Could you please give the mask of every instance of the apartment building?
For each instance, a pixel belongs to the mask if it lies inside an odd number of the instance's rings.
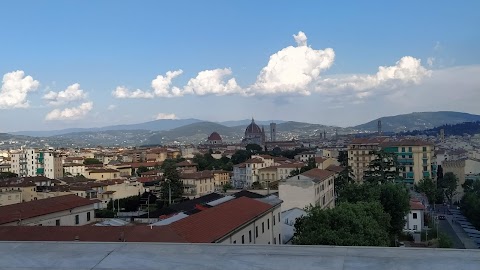
[[[63,177],[63,170],[62,159],[53,152],[44,151],[36,149],[24,149],[20,151],[12,154],[11,168],[12,172],[16,173],[19,177],[30,176],[45,176],[52,179],[59,178]]]
[[[364,172],[368,169],[369,163],[377,157],[372,153],[382,149],[386,152],[395,154],[397,158],[400,168],[400,175],[405,183],[411,185],[418,183],[422,179],[427,177],[432,178],[436,177],[436,160],[434,157],[434,145],[429,142],[418,140],[408,140],[390,141],[388,138],[379,137],[375,138],[365,138],[352,140],[348,147],[348,163],[354,173],[356,181],[363,182]]]
[[[82,163],[77,163],[71,162],[73,163],[64,163],[63,166],[64,174],[67,175],[75,176],[80,175],[86,176],[85,171],[86,173],[86,169],[84,164]]]
[[[200,172],[186,173],[180,173],[180,180],[182,181],[184,188],[184,196],[191,198],[195,198],[211,193],[215,191],[215,183],[214,174],[210,171],[198,171]]]
[[[386,138],[358,138],[352,140],[348,146],[348,164],[351,168],[357,182],[363,182],[364,171],[368,169],[368,166],[371,160],[372,160],[376,157],[370,152],[377,151],[381,149],[380,143],[386,140]]]
[[[305,207],[312,206],[318,206],[322,208],[332,208],[335,206],[334,193],[334,179],[337,174],[334,172],[315,168],[293,177],[284,180],[279,183],[279,197],[283,202],[282,207],[282,211],[285,211],[294,208],[304,209]]]
[[[400,140],[402,141],[382,142],[381,147],[387,152],[397,154],[397,159],[401,170],[400,174],[403,178],[404,183],[411,185],[416,184],[421,180],[425,178],[430,178],[435,179],[437,170],[436,161],[434,157],[434,145],[429,142],[418,140]]]
[[[214,179],[214,187],[215,191],[221,191],[223,190],[223,186],[230,182],[230,172],[222,170],[213,170],[212,172]]]

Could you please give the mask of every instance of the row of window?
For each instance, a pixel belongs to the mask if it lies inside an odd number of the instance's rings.
[[[259,236],[259,229],[257,225],[255,228],[255,238],[258,238]],[[248,234],[249,238],[249,243],[252,243],[252,232],[250,229]],[[265,232],[265,222],[262,222],[261,229],[262,227],[262,234],[266,233]],[[268,217],[267,222],[267,230],[270,230],[270,220]],[[241,244],[245,244],[245,235],[242,235],[241,240]],[[276,219],[275,216],[272,220],[273,222],[273,226],[277,225],[276,224]],[[278,239],[279,239],[278,243],[280,244],[281,235],[279,234]],[[280,213],[278,213],[278,222],[280,222]],[[277,242],[275,236],[274,238],[274,245]],[[236,240],[232,242],[234,243],[232,244],[236,244]]]

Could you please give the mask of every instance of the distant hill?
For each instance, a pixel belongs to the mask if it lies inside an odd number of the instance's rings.
[[[441,111],[437,112],[416,112],[408,114],[398,115],[379,118],[364,124],[353,127],[354,129],[374,132],[377,131],[377,123],[380,119],[382,123],[382,130],[386,132],[401,132],[415,130],[419,130],[432,129],[432,128],[447,124],[456,124],[466,122],[480,121],[480,115],[475,115],[466,113],[447,111]]]
[[[217,123],[209,122],[199,122],[179,127],[168,131],[164,131],[158,132],[150,137],[148,141],[149,144],[159,144],[176,141],[179,142],[200,142],[205,141],[210,134],[215,131],[221,135],[222,139],[228,141],[235,140],[239,139],[239,129],[234,127],[228,127]]]
[[[94,132],[107,131],[118,130],[116,131],[124,130],[138,130],[159,131],[168,130],[187,125],[194,123],[201,122],[201,120],[195,119],[163,119],[161,120],[157,120],[141,123],[136,124],[118,125],[108,126],[97,128],[74,128],[58,130],[46,131],[25,131],[15,132],[9,133],[15,135],[23,135],[30,136],[43,137],[61,135],[72,133],[87,132]]]
[[[421,135],[438,136],[441,129],[443,129],[445,136],[462,136],[466,134],[471,135],[480,134],[480,120],[475,122],[468,122],[451,125],[449,124],[436,127],[432,129],[422,130],[417,130],[399,133],[402,135],[414,135],[412,136]]]
[[[242,120],[240,120],[228,121],[220,122],[218,123],[228,127],[242,126],[246,126],[250,124],[251,123],[251,119],[246,119]],[[260,126],[264,125],[266,130],[267,128],[269,128],[270,123],[277,123],[278,126],[278,124],[286,122],[287,121],[281,120],[264,120],[266,121],[260,120],[255,120],[255,123]]]

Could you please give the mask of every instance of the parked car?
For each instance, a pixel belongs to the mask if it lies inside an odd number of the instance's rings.
[[[443,215],[439,215],[438,218],[440,220],[445,220],[445,216]]]

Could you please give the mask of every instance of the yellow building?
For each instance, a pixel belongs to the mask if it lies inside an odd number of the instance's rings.
[[[214,189],[215,191],[219,191],[223,190],[223,186],[228,183],[230,183],[230,172],[222,170],[213,170],[212,172],[214,179]]]
[[[120,177],[120,171],[113,169],[106,169],[100,168],[102,169],[96,169],[88,170],[86,173],[86,177],[90,179],[101,180],[103,180],[116,179]]]
[[[184,188],[184,195],[190,198],[194,198],[202,196],[211,193],[215,191],[215,182],[213,173],[210,171],[199,171],[201,172],[187,173],[181,173],[180,178],[183,184]]]
[[[418,140],[404,140],[394,141],[384,137],[378,137],[374,138],[364,138],[352,140],[348,147],[348,165],[352,168],[356,181],[363,182],[364,172],[368,170],[369,163],[377,157],[371,152],[383,149],[386,152],[396,154],[400,167],[400,176],[403,177],[405,183],[412,185],[427,177],[431,178],[435,178],[436,174],[436,166],[434,156],[434,145],[429,142]]]

